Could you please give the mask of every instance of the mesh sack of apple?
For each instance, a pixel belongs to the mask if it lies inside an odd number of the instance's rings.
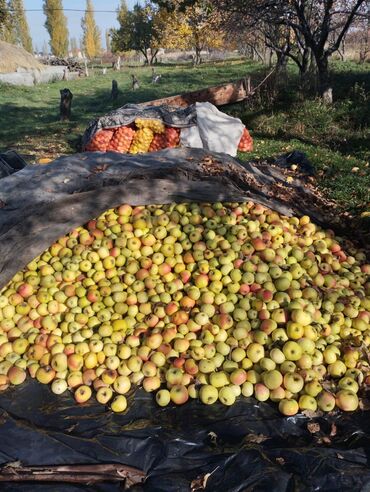
[[[179,146],[180,142],[180,129],[164,125],[160,120],[152,119],[137,118],[134,124],[129,126],[123,126],[116,129],[103,129],[96,133],[85,149],[87,151],[95,151],[106,152],[111,151],[134,154],[158,151],[167,148],[174,148]],[[253,141],[247,129],[244,129],[239,145],[238,150],[242,152],[253,151]]]
[[[368,352],[370,344],[370,267],[363,250],[356,249],[351,242],[313,224],[307,216],[287,218],[260,205],[249,203],[189,203],[130,207],[127,203],[108,211],[59,239],[15,276],[0,292],[0,391],[24,382],[27,376],[50,386],[55,395],[70,391],[79,404],[93,397],[116,412],[125,411],[128,397],[137,385],[154,394],[158,405],[182,404],[195,397],[207,406],[217,402],[230,406],[238,399],[254,397],[258,401],[271,400],[287,416],[306,411],[356,410],[370,380]]]

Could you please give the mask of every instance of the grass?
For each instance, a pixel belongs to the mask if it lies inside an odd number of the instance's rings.
[[[189,66],[172,67],[166,66],[157,69],[162,75],[162,84],[152,85],[151,80],[151,69],[147,68],[122,69],[120,73],[110,72],[105,76],[101,75],[101,69],[95,75],[88,78],[65,82],[60,82],[28,88],[9,86],[0,86],[0,107],[2,115],[7,115],[0,119],[0,148],[12,148],[32,158],[55,157],[62,154],[75,152],[77,144],[89,121],[127,103],[136,103],[193,90],[233,79],[237,79],[248,73],[255,73],[260,67],[250,63],[210,66],[194,69]],[[59,90],[68,87],[74,95],[72,106],[72,120],[68,123],[62,123],[58,121],[60,95]],[[114,106],[110,100],[111,79],[117,79],[120,95]],[[130,73],[135,73],[141,82],[140,90],[132,92]]]
[[[332,66],[335,101],[332,106],[326,106],[319,100],[298,91],[297,76],[293,68],[289,66],[288,79],[272,102],[264,97],[255,98],[245,103],[226,107],[224,111],[241,118],[252,133],[255,143],[255,152],[239,156],[244,159],[269,157],[296,149],[305,152],[317,171],[318,185],[327,196],[337,201],[339,209],[359,215],[370,211],[370,140],[369,123],[370,87],[369,66],[346,62],[335,62]],[[160,85],[151,85],[151,70],[147,68],[123,68],[121,73],[109,72],[105,77],[97,71],[93,77],[67,82],[61,82],[29,88],[0,86],[0,149],[13,148],[32,160],[76,152],[80,138],[90,120],[113,109],[110,99],[111,79],[116,78],[121,93],[114,107],[118,107],[130,102],[140,102],[201,88],[239,78],[246,75],[259,76],[267,69],[257,64],[231,61],[223,64],[209,64],[195,69],[188,66],[161,66],[155,69],[163,75]],[[66,86],[74,93],[72,120],[66,124],[58,121],[59,90]],[[130,86],[130,75],[133,71],[138,77],[142,85],[136,92],[132,92]]]

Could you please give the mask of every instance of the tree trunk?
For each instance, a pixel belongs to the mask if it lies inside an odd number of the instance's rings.
[[[148,54],[147,54],[146,50],[143,50],[141,51],[144,57],[145,61],[144,60],[144,65],[150,65],[149,60]]]
[[[299,67],[300,77],[300,85],[302,89],[302,90],[306,92],[310,87],[311,83],[310,70],[310,55],[311,51],[309,49],[305,49],[302,53],[302,58],[301,63]]]
[[[112,80],[111,101],[112,100],[114,102],[117,100],[119,91],[118,88],[118,84],[116,80]]]
[[[276,52],[277,60],[277,64],[278,70],[285,71],[286,71],[287,63],[288,60],[286,55],[280,51],[278,51]]]
[[[70,120],[71,112],[71,107],[73,95],[70,90],[66,88],[67,89],[60,90],[61,97],[60,106],[60,121],[68,121]]]
[[[315,56],[317,69],[318,87],[318,93],[326,102],[331,103],[332,101],[332,89],[330,86],[330,84],[328,58],[326,55],[318,56],[316,53]]]
[[[159,50],[151,50],[151,54],[150,58],[149,65],[152,65],[156,63],[156,58],[158,51]]]
[[[202,63],[201,54],[201,48],[197,46],[195,46],[195,57],[194,64],[196,65],[200,65]]]
[[[287,65],[288,59],[285,53],[277,50],[276,55],[277,56],[276,71],[277,81],[279,85],[284,86],[286,85],[287,79]]]

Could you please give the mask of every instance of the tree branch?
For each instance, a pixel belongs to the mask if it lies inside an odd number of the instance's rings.
[[[357,1],[350,14],[342,30],[333,46],[328,49],[327,52],[329,56],[333,53],[339,49],[341,43],[351,24],[355,16],[357,11],[366,0],[357,0]]]

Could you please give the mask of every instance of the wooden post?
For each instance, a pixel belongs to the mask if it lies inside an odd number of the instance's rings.
[[[71,91],[69,89],[65,88],[66,89],[60,90],[61,97],[60,106],[60,121],[68,121],[70,120],[71,112],[71,107],[73,95]]]
[[[118,56],[116,62],[114,64],[114,68],[116,71],[120,71],[121,65],[121,56]]]
[[[132,90],[134,90],[134,91],[138,89],[139,89],[140,85],[138,78],[133,74],[131,74],[132,82]]]
[[[112,100],[113,102],[117,100],[118,95],[119,91],[118,88],[118,84],[116,80],[112,80],[111,101]]]

